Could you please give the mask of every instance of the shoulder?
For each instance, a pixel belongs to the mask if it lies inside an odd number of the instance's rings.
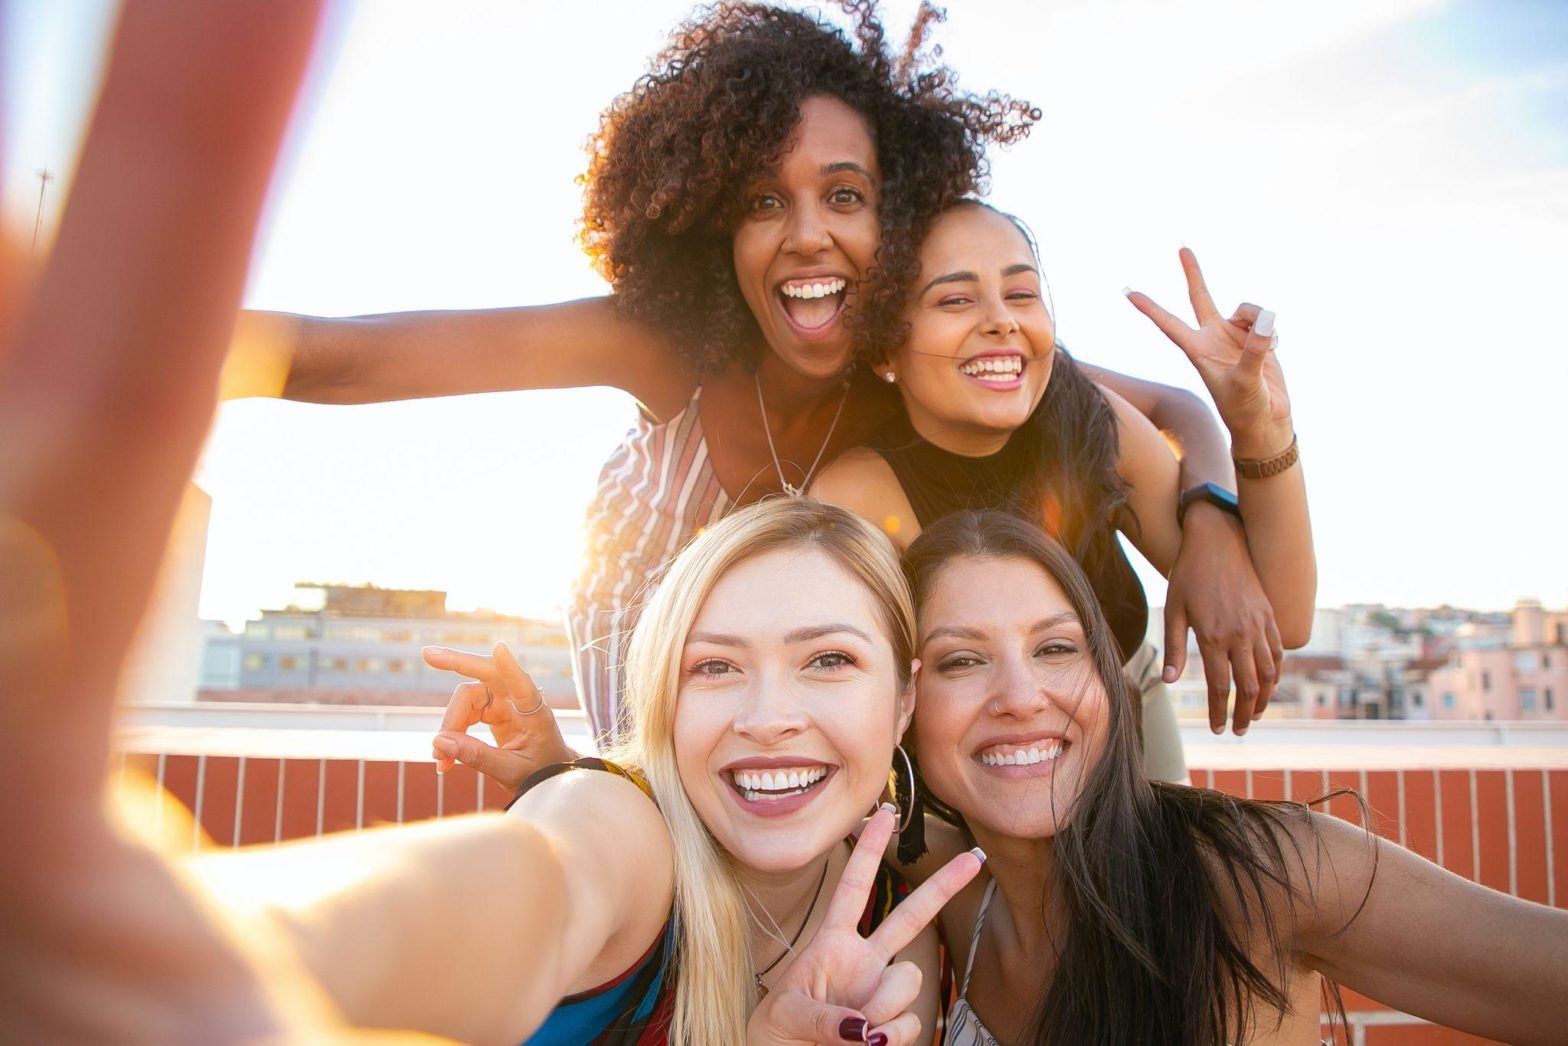
[[[894,472],[882,455],[861,446],[843,453],[818,475],[809,492],[816,499],[848,509],[882,529],[902,549],[918,534],[919,526],[910,502]]]
[[[547,768],[530,781],[508,812],[523,817],[548,831],[552,836],[575,839],[586,844],[598,844],[610,850],[647,854],[651,858],[671,851],[668,830],[645,782],[633,771],[599,760],[580,760]]]

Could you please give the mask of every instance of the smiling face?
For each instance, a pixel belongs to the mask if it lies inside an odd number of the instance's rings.
[[[908,721],[914,694],[901,692],[893,649],[876,602],[865,586],[823,551],[798,547],[765,552],[732,566],[711,589],[687,635],[680,661],[680,682],[674,720],[675,757],[683,787],[697,813],[719,844],[744,866],[763,871],[789,871],[804,867],[840,840],[873,808],[887,781],[893,747]]]
[[[980,205],[968,204],[949,209],[937,222],[921,247],[921,269],[907,314],[910,336],[889,359],[913,426],[925,439],[953,452],[977,454],[993,452],[1033,412],[1049,382],[1055,342],[1054,327],[1043,300],[1037,260],[1022,232],[1006,217]]]
[[[879,237],[877,205],[880,176],[875,147],[864,118],[840,100],[819,96],[802,103],[800,118],[776,169],[766,172],[748,187],[746,211],[733,237],[734,266],[740,289],[772,351],[789,367],[810,377],[829,378],[844,371],[854,349],[844,316],[874,259]]]
[[[940,567],[922,606],[919,623],[919,710],[913,734],[922,772],[931,790],[963,815],[972,827],[1021,840],[1052,837],[1062,825],[1105,747],[1108,718],[1106,693],[1098,678],[1082,624],[1063,590],[1037,562],[1015,556],[960,556]]]

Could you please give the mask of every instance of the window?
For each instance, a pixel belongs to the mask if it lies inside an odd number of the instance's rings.
[[[279,669],[283,671],[295,671],[300,668],[299,659],[294,656],[280,656],[278,663]]]
[[[1550,657],[1549,653],[1542,652],[1541,657],[1541,664],[1543,669],[1549,669],[1551,665]]]
[[[265,656],[257,653],[252,653],[244,655],[243,662],[243,669],[250,671],[259,671],[264,668],[266,661]]]
[[[1481,674],[1481,689],[1488,692],[1491,690],[1491,676],[1489,671],[1483,671]]]
[[[348,659],[344,657],[336,657],[329,660],[329,667],[332,671],[343,672],[348,671]]]
[[[1442,701],[1444,709],[1453,709],[1455,706],[1455,697],[1453,693],[1449,692],[1444,692]]]
[[[1514,656],[1514,665],[1516,672],[1526,673],[1535,671],[1537,666],[1536,655],[1534,651],[1517,651]]]
[[[1519,691],[1519,698],[1521,711],[1528,712],[1532,712],[1536,710],[1537,692],[1534,688],[1526,688],[1522,687]]]
[[[387,671],[391,673],[401,673],[405,671],[405,662],[400,659],[392,659],[387,662]]]
[[[405,630],[390,630],[383,633],[383,641],[390,643],[408,643],[413,641],[413,635],[411,631]]]
[[[1551,687],[1544,688],[1544,709],[1549,712],[1554,710],[1554,693]]]
[[[376,673],[381,671],[382,665],[381,659],[372,657],[364,657],[356,660],[354,666],[356,672],[363,673]]]
[[[1411,702],[1414,707],[1418,708],[1423,707],[1424,701],[1422,691],[1411,691]]]

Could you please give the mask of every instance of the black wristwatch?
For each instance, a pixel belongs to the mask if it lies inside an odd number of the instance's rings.
[[[1206,482],[1183,491],[1179,497],[1177,511],[1178,526],[1182,525],[1189,506],[1195,502],[1207,502],[1240,519],[1241,515],[1237,495],[1213,482]]]

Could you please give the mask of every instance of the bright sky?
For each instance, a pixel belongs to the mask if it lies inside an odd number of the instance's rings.
[[[1003,89],[1039,104],[1046,118],[1027,143],[995,157],[993,201],[1027,218],[1041,240],[1063,339],[1082,359],[1197,389],[1186,360],[1120,297],[1128,284],[1175,308],[1185,297],[1174,252],[1183,241],[1197,251],[1223,309],[1244,298],[1276,309],[1312,502],[1324,605],[1358,601],[1505,608],[1524,595],[1568,604],[1563,412],[1568,346],[1558,316],[1568,269],[1568,8],[1545,3],[1326,0],[1316,3],[963,0],[936,38],[969,89]],[[542,5],[375,0],[335,8],[274,194],[247,298],[250,306],[321,314],[542,303],[604,291],[573,242],[583,145],[602,106],[632,83],[689,5],[661,0]],[[594,391],[525,393],[347,409],[251,400],[224,407],[200,475],[214,499],[202,613],[237,620],[283,602],[298,579],[449,589],[452,604],[545,614],[561,601],[576,560],[576,529],[601,463],[632,421],[632,403],[621,393]],[[6,215],[29,236],[42,165],[68,173],[110,4],[103,0],[14,3],[6,31]],[[903,30],[915,5],[887,3],[886,22]]]

